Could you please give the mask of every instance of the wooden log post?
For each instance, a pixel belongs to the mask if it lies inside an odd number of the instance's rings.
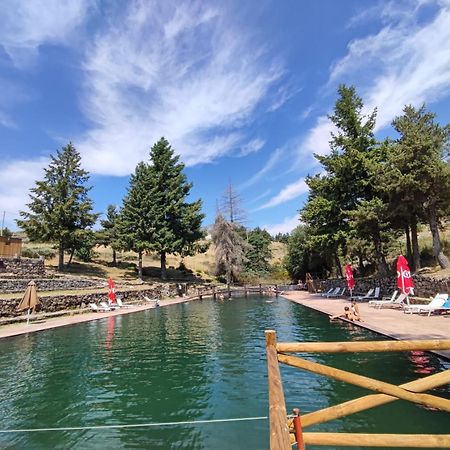
[[[276,344],[276,332],[273,330],[265,330],[266,342],[266,349],[268,373],[269,401],[270,444],[270,450],[291,450],[289,430],[287,422],[287,415],[284,395],[277,355]]]
[[[228,298],[231,298],[231,291],[230,284],[227,284]]]
[[[203,293],[202,289],[198,289],[198,294],[199,300],[202,300],[202,291]]]
[[[248,292],[247,287],[244,283],[244,293],[246,299],[248,296]]]
[[[216,289],[214,285],[212,288],[212,293],[213,299],[216,299]]]
[[[275,288],[275,294],[277,298],[279,294],[278,290],[278,286],[276,283]]]
[[[262,295],[262,285],[260,282],[259,287],[259,294]]]

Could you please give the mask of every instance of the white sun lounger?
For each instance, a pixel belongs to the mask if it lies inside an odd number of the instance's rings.
[[[395,291],[390,300],[373,300],[369,301],[369,306],[375,307],[380,309],[386,307],[404,307],[406,301],[406,305],[409,306],[409,297],[405,294],[401,294],[397,297],[396,298],[397,291]]]
[[[120,308],[128,308],[132,307],[132,305],[124,304],[121,299],[122,298],[118,297],[116,299],[117,303]]]
[[[104,311],[111,311],[112,309],[107,303],[103,301],[104,302],[99,302],[99,309],[103,310]]]
[[[411,305],[404,310],[405,313],[415,313],[419,314],[422,312],[428,312],[428,317],[433,312],[440,310],[447,309],[444,305],[448,299],[448,294],[437,294],[430,302],[429,304],[423,305]]]
[[[334,296],[338,294],[339,293],[341,288],[337,287],[331,292],[326,294],[324,297],[329,298]]]
[[[93,303],[89,303],[89,307],[90,307],[92,311],[97,312],[101,312],[108,311],[112,310],[103,302],[98,306],[97,304]],[[102,303],[104,303],[105,306],[102,305]],[[106,305],[106,309],[105,307]]]

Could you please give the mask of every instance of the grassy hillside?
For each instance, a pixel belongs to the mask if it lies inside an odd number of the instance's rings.
[[[112,277],[116,279],[123,279],[132,280],[136,278],[135,264],[137,264],[137,254],[133,252],[117,252],[118,266],[111,266],[112,252],[110,247],[97,246],[95,250],[95,255],[92,262],[86,263],[78,260],[74,256],[72,264],[68,271],[70,273],[89,276],[104,277]],[[172,279],[195,278],[199,280],[214,281],[215,260],[214,253],[214,246],[212,242],[206,253],[184,258],[184,266],[193,273],[184,274],[177,270],[181,262],[181,257],[173,255],[167,255],[168,276]],[[25,252],[30,251],[45,255],[54,253],[54,256],[46,258],[46,266],[49,271],[56,271],[57,265],[57,257],[56,252],[50,244],[40,244],[25,242],[23,247]],[[160,264],[158,255],[150,254],[143,256],[143,267],[148,279],[157,278]],[[271,264],[281,263],[286,251],[286,245],[278,242],[271,242],[272,256]],[[67,263],[68,255],[65,260]]]

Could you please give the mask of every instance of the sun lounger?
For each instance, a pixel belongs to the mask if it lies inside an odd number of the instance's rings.
[[[118,297],[116,299],[117,303],[120,308],[128,308],[132,307],[132,305],[124,304],[121,299],[122,298]]]
[[[108,311],[112,310],[105,304],[107,303],[102,302],[99,307],[96,303],[89,303],[89,307],[90,307],[92,311],[97,312],[101,312]],[[101,304],[103,303],[104,305]]]
[[[450,309],[445,306],[448,301],[448,294],[437,294],[430,302],[429,304],[423,305],[411,305],[405,308],[404,313],[415,313],[419,314],[423,312],[428,312],[428,316],[430,316],[432,312],[436,312],[440,310]]]
[[[343,296],[346,289],[345,287],[341,288],[338,288],[332,293],[328,295],[327,294],[327,298],[338,298]]]
[[[361,301],[370,300],[375,300],[379,299],[380,295],[380,291],[381,291],[380,287],[370,289],[364,296],[357,296],[352,298],[355,300]]]
[[[324,297],[325,297],[330,294],[336,289],[334,288],[330,288],[327,292],[321,293],[321,296]]]
[[[155,302],[155,305],[158,306],[160,305],[160,300],[158,299],[150,299],[149,297],[145,296],[144,295],[144,299],[149,302]]]
[[[331,292],[326,294],[324,297],[329,298],[333,296],[338,294],[340,292],[340,288],[338,287],[337,287]]]
[[[407,307],[408,305],[409,307],[409,297],[405,294],[400,294],[397,298],[397,295],[396,297],[397,291],[395,291],[392,296],[390,300],[373,300],[369,301],[369,306],[376,307],[374,308],[395,307],[404,307],[406,302]]]

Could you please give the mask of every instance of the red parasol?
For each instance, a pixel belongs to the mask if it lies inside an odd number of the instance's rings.
[[[399,255],[397,262],[397,285],[403,294],[408,295],[414,295],[414,284],[412,279],[410,270],[406,259],[403,255]]]
[[[109,303],[112,304],[117,304],[114,281],[113,282],[112,278],[109,278],[108,283],[108,291]]]
[[[355,285],[355,281],[353,275],[352,267],[351,264],[347,264],[345,267],[345,274],[347,282],[347,285],[350,292],[351,294]]]

